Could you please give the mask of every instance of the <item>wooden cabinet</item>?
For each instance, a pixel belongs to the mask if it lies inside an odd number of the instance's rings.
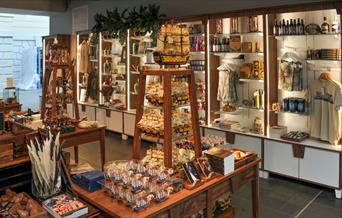
[[[134,136],[135,122],[135,114],[124,113],[124,134],[131,136]]]
[[[278,142],[270,140],[265,140],[264,143],[264,168],[265,170],[285,175],[293,177],[298,178],[299,172],[299,159],[294,157],[293,154],[292,144],[282,143],[284,142]]]
[[[123,133],[123,118],[122,112],[114,111],[110,111],[110,117],[107,117],[107,129],[115,132],[122,133]],[[127,124],[125,123],[124,123],[125,126]]]
[[[340,164],[340,153],[336,152],[306,147],[303,159],[299,159],[299,178],[305,180],[329,186],[339,188]]]

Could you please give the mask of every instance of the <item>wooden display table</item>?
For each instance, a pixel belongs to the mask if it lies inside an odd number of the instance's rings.
[[[60,135],[60,142],[64,141],[65,139],[64,148],[73,147],[74,147],[75,157],[75,162],[78,163],[78,145],[79,145],[96,141],[99,141],[100,145],[101,155],[101,165],[102,169],[105,162],[105,132],[106,126],[100,126],[96,128],[82,129],[77,127],[75,131],[74,132],[66,133]],[[39,130],[39,131],[42,136],[46,136],[46,132],[44,130],[40,129]]]
[[[123,203],[119,203],[102,189],[92,193],[89,193],[73,183],[72,187],[77,194],[83,199],[105,213],[113,217],[128,217],[132,218],[137,217],[172,217],[177,218],[184,217],[188,217],[202,209],[206,209],[206,217],[213,217],[212,211],[212,207],[215,201],[223,195],[232,192],[234,192],[247,183],[251,182],[252,189],[253,218],[259,218],[259,166],[260,158],[256,158],[255,160],[242,166],[229,175],[216,177],[191,191],[184,189],[177,193],[173,194],[165,201],[159,204],[153,203],[143,211],[139,212],[134,212],[131,208],[127,207]]]

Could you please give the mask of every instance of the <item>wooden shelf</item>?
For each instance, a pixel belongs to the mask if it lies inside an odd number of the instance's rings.
[[[19,164],[26,163],[30,161],[29,156],[22,156],[24,157],[17,158],[11,161],[3,162],[2,164],[0,161],[0,169],[3,168],[14,166]]]

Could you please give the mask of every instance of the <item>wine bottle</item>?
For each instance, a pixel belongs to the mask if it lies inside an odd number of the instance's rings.
[[[323,20],[323,22],[321,26],[321,30],[322,34],[326,34],[329,33],[330,26],[328,22],[327,21],[327,17],[324,17]]]
[[[296,24],[295,29],[296,27],[296,35],[300,35],[301,34],[300,31],[300,27],[301,23],[300,25],[300,20],[298,17]]]
[[[285,21],[283,18],[282,27],[282,35],[285,35],[286,33],[286,26]]]
[[[304,21],[305,20],[301,19],[300,27],[300,31],[299,31],[301,35],[304,35],[305,33],[305,28]]]
[[[280,35],[279,34],[279,27],[276,19],[275,22],[273,29],[273,34],[276,36]]]
[[[289,22],[287,19],[285,27],[285,35],[289,35],[289,29],[290,25],[289,27]]]
[[[290,19],[289,30],[289,35],[293,35],[293,21],[294,20]]]

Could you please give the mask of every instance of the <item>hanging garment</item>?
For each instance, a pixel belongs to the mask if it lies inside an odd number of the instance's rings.
[[[87,73],[89,69],[89,63],[90,47],[88,43],[89,42],[83,41],[79,47],[79,71],[83,73]]]
[[[297,59],[297,55],[293,53],[287,52],[282,56],[279,69],[279,89],[285,90],[288,91],[299,91],[303,90],[303,66],[302,62],[298,57]]]
[[[96,71],[91,71],[89,74],[88,78],[87,91],[87,100],[92,100],[97,101],[99,96],[98,97],[99,89],[99,82],[98,75]]]
[[[333,81],[330,80],[316,79],[309,84],[308,91],[308,100],[310,111],[310,133],[311,137],[318,138],[325,141],[328,141],[335,146],[341,137],[339,125],[340,125],[340,113],[336,107],[335,102],[335,98],[337,94],[341,92],[341,86]]]
[[[217,96],[217,100],[222,102],[229,103],[236,103],[238,99],[236,85],[237,87],[238,79],[237,67],[235,64],[229,63],[225,63],[218,67],[219,73],[218,91]]]

